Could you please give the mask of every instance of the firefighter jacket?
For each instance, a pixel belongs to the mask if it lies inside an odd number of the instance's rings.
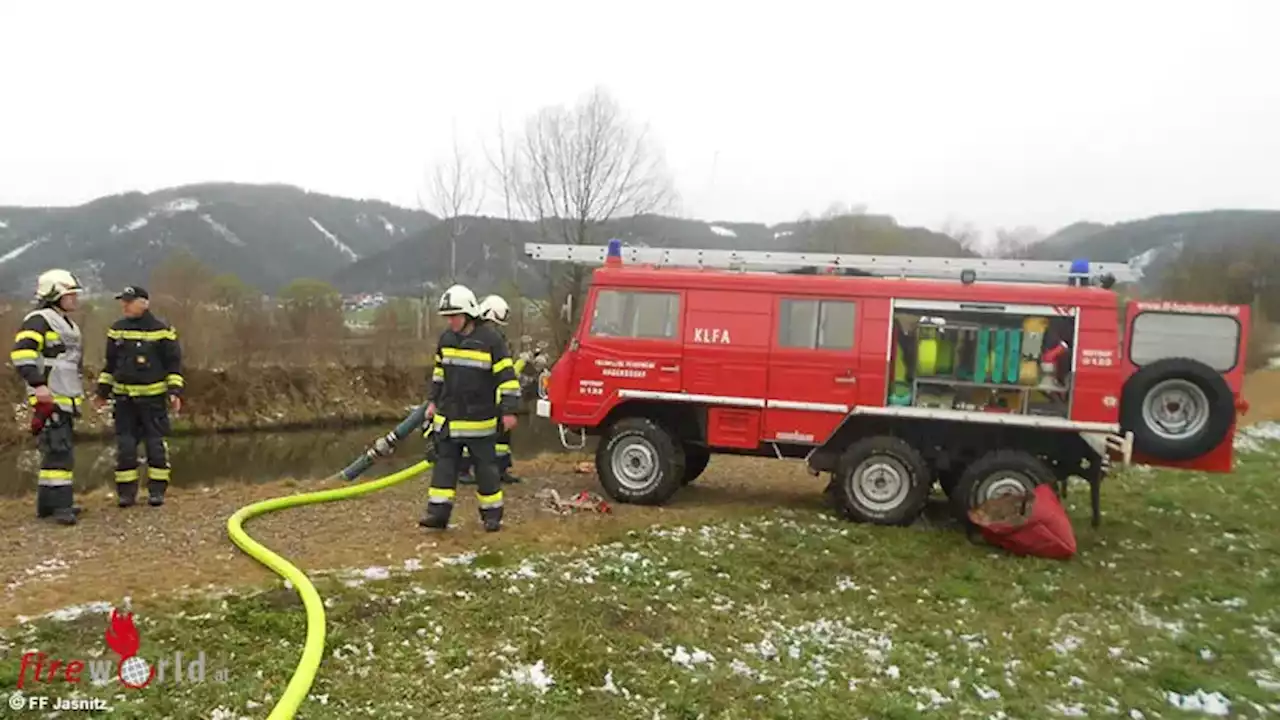
[[[499,415],[514,415],[518,408],[519,387],[507,346],[501,335],[486,323],[477,323],[469,335],[446,330],[437,344],[429,400],[437,406],[433,424],[437,429],[447,426],[449,436],[455,438],[469,438],[486,437],[497,433]]]
[[[181,371],[181,351],[175,329],[148,310],[136,318],[121,318],[108,329],[104,369],[98,380],[97,394],[104,399],[111,395],[135,397],[150,397],[182,394],[184,381]]]
[[[52,306],[46,306],[27,314],[16,336],[10,356],[12,363],[26,384],[29,402],[35,405],[34,388],[43,385],[48,386],[58,407],[74,414],[81,403],[84,395],[84,386],[81,376],[83,369],[83,342],[81,329],[68,317]]]

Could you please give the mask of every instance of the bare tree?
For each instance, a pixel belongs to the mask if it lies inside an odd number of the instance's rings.
[[[1030,226],[1020,226],[1009,229],[1005,228],[997,229],[995,233],[995,243],[989,253],[991,257],[1000,258],[1020,259],[1028,257],[1030,247],[1046,237],[1039,230]]]
[[[551,105],[528,118],[523,133],[514,139],[504,180],[521,215],[534,223],[543,241],[575,245],[591,244],[601,225],[616,217],[639,215],[668,209],[677,195],[661,151],[652,144],[646,127],[633,126],[616,102],[603,88],[595,88],[572,108]],[[563,348],[578,320],[587,274],[581,266],[548,264],[549,307],[546,314],[557,344]]]
[[[451,155],[435,163],[430,190],[432,211],[449,223],[450,247],[449,283],[457,282],[457,240],[466,232],[467,226],[464,216],[477,214],[484,198],[484,189],[459,143],[455,130]]]
[[[525,328],[525,308],[519,285],[519,266],[520,250],[517,246],[514,232],[515,222],[514,212],[515,200],[513,185],[515,178],[513,171],[514,159],[514,150],[508,140],[504,122],[500,116],[497,133],[498,147],[496,156],[486,148],[485,154],[492,176],[497,183],[503,199],[504,217],[506,221],[506,237],[511,264],[510,273],[510,282],[515,295],[511,304],[516,307],[518,321],[517,332],[523,336]]]
[[[954,239],[966,250],[978,255],[984,254],[983,236],[979,228],[974,223],[951,217],[940,228],[941,233]]]

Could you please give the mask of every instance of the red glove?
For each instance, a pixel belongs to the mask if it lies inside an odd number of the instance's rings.
[[[56,405],[52,402],[39,402],[35,407],[31,422],[31,431],[32,435],[38,435],[41,431],[47,421],[56,410]]]

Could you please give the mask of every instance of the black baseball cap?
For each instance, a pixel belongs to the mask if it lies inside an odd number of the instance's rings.
[[[115,298],[121,300],[149,299],[149,295],[144,287],[134,285],[127,286],[119,293],[115,295]]]

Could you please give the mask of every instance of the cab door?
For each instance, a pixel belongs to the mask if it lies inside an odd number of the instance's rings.
[[[860,364],[856,339],[860,304],[853,299],[834,297],[784,297],[776,299],[775,323],[770,354],[764,437],[774,441],[814,445],[823,443],[857,402]]]
[[[659,398],[668,393],[679,393],[682,388],[681,364],[682,360],[683,299],[681,291],[635,290],[627,288],[594,287],[591,292],[583,321],[579,329],[572,376],[565,401],[566,415],[587,424],[595,424],[621,399],[629,398]]]
[[[1127,376],[1121,397],[1120,417],[1124,430],[1134,432],[1134,462],[1147,464],[1222,472],[1231,471],[1237,413],[1248,409],[1242,397],[1251,308],[1247,306],[1161,301],[1131,301],[1127,304],[1123,353]]]

